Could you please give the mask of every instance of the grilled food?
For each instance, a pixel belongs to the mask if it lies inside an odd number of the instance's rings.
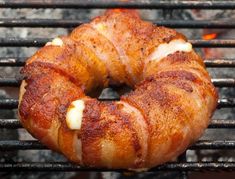
[[[22,70],[24,77],[20,90],[19,116],[22,124],[32,135],[50,148],[65,155],[71,161],[84,166],[97,167],[137,169],[142,168],[150,168],[168,161],[182,153],[187,147],[198,139],[206,128],[216,107],[218,96],[202,60],[195,52],[185,36],[171,29],[154,25],[141,19],[135,10],[109,10],[102,16],[93,19],[90,23],[84,24],[74,29],[70,35],[56,38],[47,44],[28,59],[25,66]],[[133,91],[122,96],[120,101],[103,102],[85,95],[90,94],[110,85],[114,86],[127,85],[132,87]]]

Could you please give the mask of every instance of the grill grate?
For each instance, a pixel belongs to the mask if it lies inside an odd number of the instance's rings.
[[[64,28],[76,27],[84,23],[89,22],[87,21],[77,20],[73,20],[53,19],[0,19],[0,27],[45,27],[66,27]],[[211,28],[215,29],[216,28],[235,28],[235,22],[226,21],[210,20],[176,20],[178,21],[170,20],[158,20],[157,22],[153,21],[151,22],[160,26],[167,26],[173,28]]]
[[[19,1],[11,0],[2,0],[0,3],[0,7],[3,8],[87,8],[100,8],[104,9],[109,8],[127,8],[150,9],[185,9],[189,8],[198,9],[234,9],[235,7],[235,3],[233,0],[221,1],[214,0],[206,1],[191,1],[181,0],[183,1],[177,0],[170,1],[168,0],[164,1],[164,0],[157,1],[153,0],[140,1],[130,0],[126,2],[127,1],[112,1],[102,0],[98,1],[94,0],[78,1],[70,0],[50,1],[36,0],[32,1],[24,0]]]
[[[209,67],[214,68],[212,67],[221,68],[225,67],[230,68],[234,68],[235,66],[235,59],[216,59],[212,58],[214,59],[205,59],[204,62],[207,67]],[[23,66],[25,63],[25,59],[29,58],[27,57],[0,57],[0,66]]]
[[[235,79],[231,78],[225,78],[227,79],[219,78],[217,79],[212,79],[213,84],[217,87],[234,87],[235,85]],[[20,85],[21,81],[20,79],[8,78],[0,78],[0,86],[13,86],[18,87]]]
[[[29,39],[9,38],[0,38],[0,48],[1,46],[14,47],[40,47],[44,46],[46,42],[53,40],[49,38],[41,38]],[[234,48],[235,46],[235,40],[231,40],[224,39],[222,40],[209,40],[211,41],[205,40],[189,40],[190,43],[192,43],[193,47],[198,48],[219,48],[223,47],[224,48]]]
[[[214,119],[211,121],[211,125],[210,123],[209,128],[235,128],[235,119],[231,120],[218,119]],[[0,119],[0,128],[15,129],[22,128],[22,127],[19,120],[17,119]]]
[[[213,0],[209,1],[156,1],[152,0],[142,1],[130,1],[126,2],[118,1],[97,1],[93,0],[79,1],[70,0],[52,1],[45,1],[39,0],[31,1],[23,0],[19,1],[11,0],[2,0],[0,3],[0,8],[77,8],[98,8],[102,9],[109,8],[127,8],[150,9],[235,9],[235,1],[217,1]],[[111,171],[122,172],[126,170],[113,170],[90,168],[85,168],[65,162],[47,162],[43,163],[37,162],[0,162],[0,171],[7,171],[11,172],[20,171],[95,171],[99,172],[104,171]],[[216,170],[235,171],[235,162],[187,162],[186,157],[186,152],[178,158],[178,162],[168,163],[151,169],[150,172],[161,171],[181,171],[183,178],[187,178],[188,171],[201,171]],[[34,28],[43,27],[58,28],[56,27],[70,28],[88,22],[84,20],[43,19],[0,19],[0,28],[17,27],[27,27]],[[230,29],[235,28],[235,22],[220,20],[161,20],[157,21],[153,21],[153,23],[174,28],[208,28],[223,28]],[[19,150],[49,150],[39,142],[35,140],[20,141],[18,140],[0,140],[0,151]],[[40,47],[52,39],[42,38],[32,39],[28,38],[0,38],[0,47]],[[222,150],[226,149],[235,150],[235,140],[200,140],[189,148],[193,150],[209,149],[213,150],[218,149]],[[218,40],[190,40],[194,47],[199,48],[235,48],[235,39],[222,39]],[[235,68],[235,58],[221,59],[206,59],[205,63],[208,68]],[[24,65],[26,57],[0,57],[0,67],[20,67]],[[228,120],[224,119],[213,119],[208,128],[224,128],[235,129],[235,119]],[[22,128],[18,119],[8,119],[0,118],[0,128],[10,129],[14,130]],[[213,81],[214,85],[220,88],[227,87],[235,87],[235,78],[216,78],[211,81]],[[15,78],[0,78],[0,87],[19,87],[21,80],[18,76]],[[0,109],[16,109],[18,106],[18,99],[7,98],[9,99],[0,99]],[[219,99],[218,109],[223,108],[235,108],[235,98],[226,97]],[[100,98],[100,100],[111,100],[106,98]],[[112,100],[118,100],[116,97]]]
[[[9,98],[10,99],[0,99],[0,108],[3,109],[16,109],[18,106],[18,101],[17,99],[13,99]],[[231,98],[223,98],[218,100],[218,104],[217,109],[224,108],[228,108],[235,107],[235,99]],[[118,98],[112,97],[114,98],[98,98],[99,100],[104,101],[115,100],[119,100],[119,98]]]
[[[28,149],[34,150],[47,149],[47,147],[43,145],[39,142],[34,140],[29,141],[22,141],[14,140],[8,141],[10,140],[2,141],[4,140],[0,141],[0,151],[11,150],[30,150]],[[235,149],[235,141],[229,140],[224,141],[218,140],[213,141],[207,140],[201,140],[197,142],[192,146],[188,149],[196,150],[194,149]]]
[[[14,172],[29,171],[48,171],[52,172],[57,171],[61,172],[68,171],[80,171],[101,172],[105,172],[109,171],[118,172],[128,172],[127,170],[121,169],[115,169],[117,170],[101,168],[100,169],[94,168],[86,168],[70,164],[71,163],[61,162],[48,162],[44,163],[36,162],[25,162],[23,163],[0,163],[0,169],[6,171],[12,171],[14,168]],[[149,172],[164,171],[184,171],[182,172],[189,171],[216,171],[220,170],[229,171],[233,171],[235,167],[235,162],[202,162],[204,163],[198,162],[180,162],[178,163],[169,163],[150,169]]]

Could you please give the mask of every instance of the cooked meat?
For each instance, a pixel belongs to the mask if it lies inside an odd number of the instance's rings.
[[[36,138],[50,148],[65,155],[71,161],[81,165],[95,167],[138,169],[143,168],[150,168],[168,161],[182,153],[187,147],[198,139],[207,127],[217,104],[218,96],[215,88],[200,56],[195,53],[191,45],[184,36],[174,30],[163,27],[156,26],[148,22],[142,21],[135,10],[109,10],[102,16],[96,18],[89,23],[80,26],[74,29],[70,35],[56,38],[47,44],[28,59],[26,64],[22,71],[25,77],[20,90],[19,116],[23,126]],[[133,88],[132,92],[122,96],[120,101],[101,102],[86,95],[91,94],[109,85],[127,85]]]

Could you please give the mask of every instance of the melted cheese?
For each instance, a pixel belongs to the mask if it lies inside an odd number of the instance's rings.
[[[149,61],[156,60],[160,60],[164,58],[170,54],[172,54],[178,51],[189,52],[192,50],[192,46],[191,43],[185,42],[184,40],[180,39],[175,39],[177,40],[173,40],[168,43],[164,43],[159,45],[149,57]]]
[[[69,107],[66,115],[66,122],[69,129],[76,130],[80,130],[81,128],[82,121],[83,115],[83,110],[85,109],[85,105],[83,100],[75,100],[77,101],[73,101]]]
[[[54,38],[51,42],[48,42],[47,41],[46,46],[50,45],[55,46],[60,46],[60,48],[63,44],[63,43],[62,39],[58,38]]]
[[[105,35],[105,31],[107,30],[107,26],[106,25],[102,23],[99,23],[94,25],[95,29],[99,31],[101,33]]]
[[[27,85],[26,81],[24,80],[23,80],[20,87],[19,100],[19,106],[21,102],[24,94],[26,91],[26,89],[25,89]]]

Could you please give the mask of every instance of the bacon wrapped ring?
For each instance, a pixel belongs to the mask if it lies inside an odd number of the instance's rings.
[[[20,71],[25,76],[20,88],[19,109],[19,115],[22,125],[36,138],[51,149],[63,154],[71,161],[82,166],[131,169],[150,168],[168,161],[182,153],[187,147],[198,139],[207,127],[217,103],[218,95],[201,58],[196,54],[191,45],[183,35],[171,29],[154,25],[148,22],[141,20],[135,10],[109,10],[102,16],[93,19],[90,23],[84,24],[74,29],[70,35],[56,38],[47,44],[27,60],[25,67]],[[110,85],[115,86],[126,85],[134,89],[130,93],[122,95],[119,101],[100,101],[85,94],[91,94]]]

